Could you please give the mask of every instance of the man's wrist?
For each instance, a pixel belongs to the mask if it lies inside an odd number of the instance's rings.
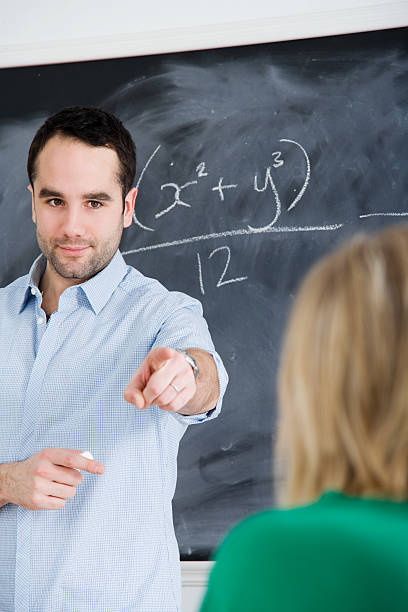
[[[0,465],[0,507],[1,507],[11,502],[7,492],[9,488],[10,480],[10,468],[16,464],[12,463],[5,463]]]
[[[196,361],[194,357],[187,351],[183,349],[174,349],[178,352],[183,355],[187,362],[190,366],[193,372],[195,380],[197,378],[199,374],[199,369]]]
[[[205,350],[197,348],[188,348],[187,351],[190,356],[193,356],[198,363],[200,372],[199,377],[196,381],[196,391],[192,399],[180,410],[179,414],[186,416],[190,416],[204,414],[213,409],[217,404],[219,396],[219,383],[217,367],[214,358],[211,353]]]

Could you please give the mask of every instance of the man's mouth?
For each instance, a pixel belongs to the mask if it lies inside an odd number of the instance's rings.
[[[82,254],[86,252],[90,247],[90,245],[82,246],[59,245],[58,247],[63,254],[70,256],[77,256]]]

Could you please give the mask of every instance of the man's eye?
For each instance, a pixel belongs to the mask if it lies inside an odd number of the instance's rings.
[[[101,203],[97,201],[91,201],[93,200],[89,201],[88,202],[88,207],[93,209],[97,209],[101,207],[102,205]]]
[[[56,206],[60,206],[62,204],[62,200],[61,200],[58,198],[53,198],[49,200],[48,199],[48,204],[55,207]]]

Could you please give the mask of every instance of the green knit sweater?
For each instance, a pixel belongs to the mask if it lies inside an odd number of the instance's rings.
[[[408,612],[408,503],[350,497],[334,492],[328,492],[312,505],[285,510],[273,510],[252,516],[237,526],[228,536],[217,552],[216,563],[210,576],[208,589],[200,612]]]

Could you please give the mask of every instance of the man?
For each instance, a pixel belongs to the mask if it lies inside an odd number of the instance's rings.
[[[47,120],[34,137],[28,157],[32,215],[42,255],[33,263],[30,273],[0,291],[0,522],[0,608],[2,612],[114,611],[162,612],[179,610],[180,586],[178,549],[172,522],[171,501],[175,490],[177,446],[188,424],[207,420],[217,415],[228,378],[213,347],[199,302],[183,294],[170,291],[126,265],[118,250],[123,229],[131,224],[137,190],[132,185],[135,172],[135,152],[132,138],[117,118],[99,109],[66,108]],[[90,451],[96,460],[84,458],[81,451]]]

